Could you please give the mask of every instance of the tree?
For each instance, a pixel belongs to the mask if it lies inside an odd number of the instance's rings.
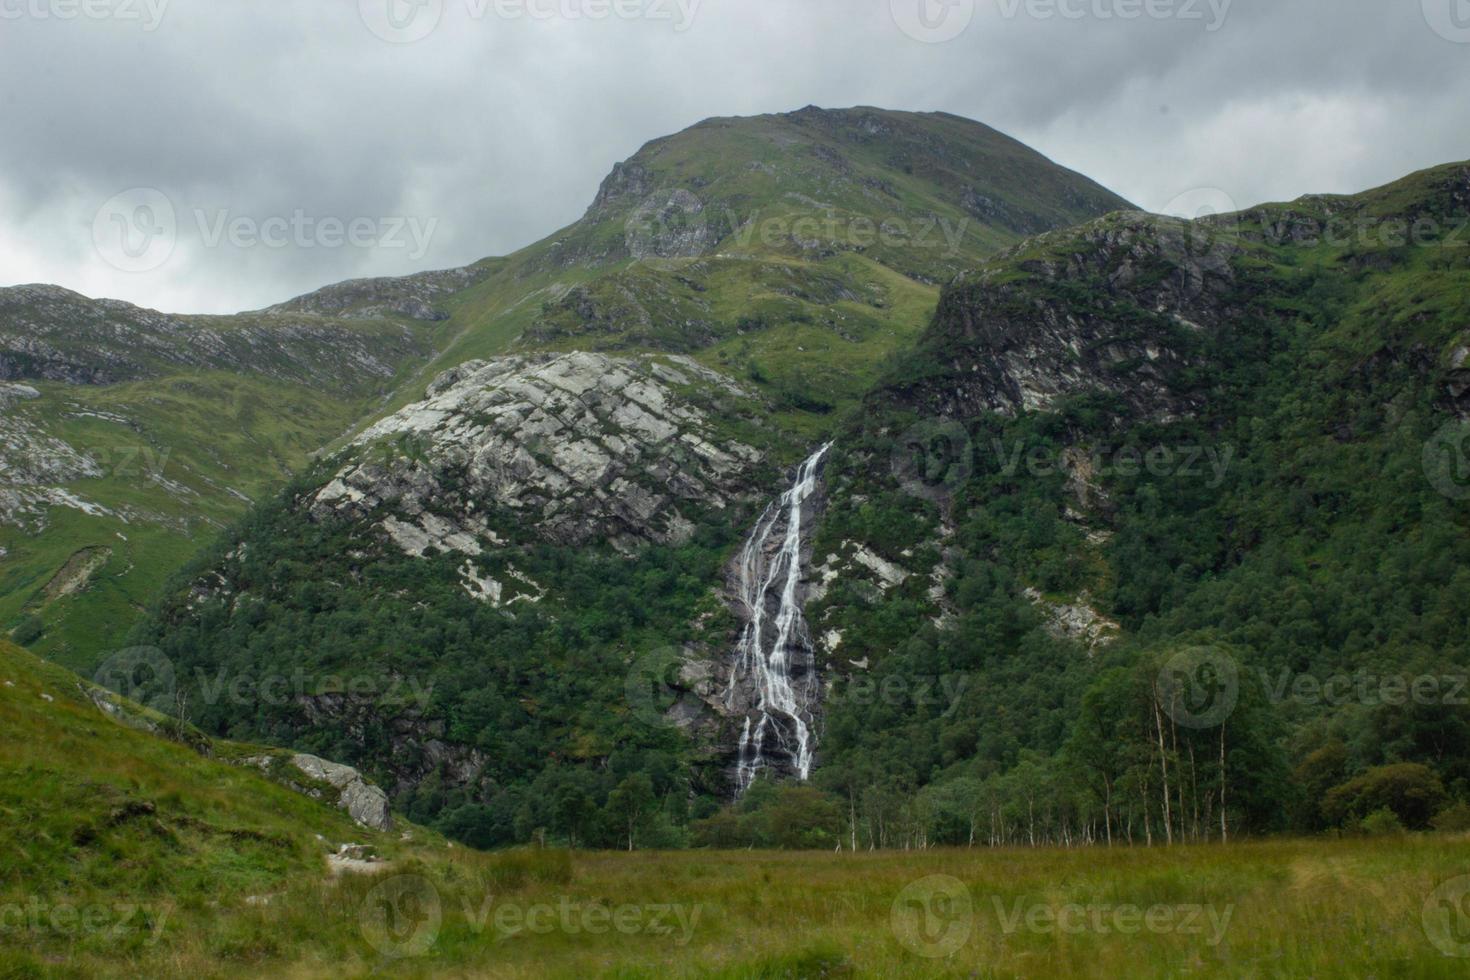
[[[1371,769],[1359,776],[1329,791],[1323,802],[1323,814],[1332,823],[1340,825],[1359,820],[1378,810],[1389,809],[1410,829],[1427,829],[1433,817],[1445,804],[1447,796],[1439,776],[1426,766],[1415,763],[1401,763]]]
[[[648,821],[655,809],[656,803],[652,781],[647,774],[639,772],[624,779],[609,795],[604,811],[610,822],[626,835],[627,848],[630,852],[635,849],[638,832]]]

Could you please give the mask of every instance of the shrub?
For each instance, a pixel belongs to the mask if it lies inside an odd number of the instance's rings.
[[[1362,833],[1369,836],[1390,836],[1403,834],[1405,830],[1403,823],[1394,811],[1386,807],[1373,812],[1362,820],[1359,826]]]
[[[1458,802],[1438,812],[1431,823],[1435,830],[1448,833],[1457,833],[1470,831],[1470,804],[1463,802]]]
[[[1322,802],[1322,813],[1330,824],[1348,826],[1379,810],[1389,809],[1410,829],[1427,829],[1432,816],[1446,803],[1446,794],[1439,776],[1422,764],[1403,763],[1371,769],[1361,775],[1330,790]]]
[[[11,638],[18,645],[28,647],[41,637],[45,631],[44,623],[39,617],[32,615],[26,615],[12,631]]]

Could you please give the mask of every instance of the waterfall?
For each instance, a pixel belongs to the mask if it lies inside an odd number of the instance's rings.
[[[802,464],[792,487],[767,508],[741,550],[737,567],[738,594],[748,617],[735,653],[726,701],[733,710],[737,690],[753,687],[758,699],[752,710],[747,710],[740,739],[736,778],[738,792],[743,795],[760,770],[784,758],[789,769],[803,781],[810,776],[814,745],[810,710],[815,700],[815,677],[810,662],[810,642],[800,600],[803,506],[815,491],[820,464],[832,446],[828,442]]]

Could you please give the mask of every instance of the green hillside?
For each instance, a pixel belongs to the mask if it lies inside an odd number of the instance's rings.
[[[1383,802],[1414,826],[1469,795],[1470,715],[1449,699],[1405,712],[1291,696],[1291,681],[1355,676],[1452,679],[1467,670],[1465,508],[1425,470],[1425,445],[1464,409],[1464,294],[1451,283],[1467,262],[1448,237],[1466,216],[1466,167],[1455,164],[1325,208],[1315,199],[1192,224],[1127,212],[1035,238],[981,264],[945,295],[914,350],[894,360],[858,412],[821,417],[838,426],[825,513],[811,548],[829,586],[807,606],[829,687],[816,780],[855,833],[880,846],[965,842],[982,811],[993,838],[1193,838],[1350,824]],[[483,844],[523,842],[538,832],[614,842],[598,814],[621,784],[641,773],[663,805],[644,827],[647,842],[764,842],[759,821],[708,822],[719,799],[728,733],[649,727],[619,693],[644,650],[700,650],[718,672],[733,626],[715,615],[722,568],[755,512],[710,512],[683,551],[640,551],[630,560],[592,549],[548,549],[525,524],[495,524],[511,541],[480,567],[498,577],[512,564],[546,590],[541,604],[506,616],[464,595],[461,554],[406,558],[372,545],[364,524],[324,517],[308,503],[326,471],[314,474],[239,534],[247,562],[214,556],[193,566],[134,639],[160,645],[192,671],[246,673],[294,661],[304,641],[320,671],[388,664],[395,673],[432,673],[441,694],[429,712],[487,760],[477,779],[421,782],[400,798],[419,818]],[[1157,678],[1180,650],[1218,648],[1236,675],[1237,712],[1228,728],[1169,725],[1161,761]],[[313,720],[289,705],[260,720],[219,715],[205,728],[238,737],[284,736],[402,776],[404,764],[347,716]],[[1366,779],[1410,779],[1421,804],[1361,793]],[[1326,218],[1367,222],[1340,245]],[[1419,221],[1426,237],[1402,246],[1388,233]],[[1341,808],[1323,808],[1318,797],[1341,786]],[[1287,673],[1287,696],[1260,683]],[[949,447],[964,458],[909,459]]]
[[[581,221],[517,253],[459,270],[337,284],[265,311],[229,317],[175,317],[40,286],[0,291],[0,379],[30,385],[41,397],[0,399],[0,627],[34,649],[85,672],[116,644],[163,581],[221,529],[274,492],[318,450],[419,397],[435,375],[467,360],[518,352],[576,350],[679,352],[755,387],[769,399],[769,435],[784,463],[825,430],[874,383],[888,358],[911,345],[934,308],[940,283],[1025,234],[1071,224],[1127,205],[1123,200],[986,126],[949,115],[811,108],[783,115],[710,120],[653,143],[614,169]]]

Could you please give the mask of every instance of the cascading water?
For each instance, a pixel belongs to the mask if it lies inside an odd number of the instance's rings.
[[[774,764],[774,756],[787,760],[787,767],[802,780],[809,778],[813,755],[811,709],[815,699],[815,674],[811,668],[809,639],[800,601],[801,557],[803,538],[803,506],[816,490],[819,467],[832,446],[824,445],[800,466],[794,485],[766,509],[741,551],[737,572],[738,593],[749,617],[738,644],[726,697],[727,705],[734,709],[737,692],[754,688],[756,702],[746,714],[740,739],[736,778],[738,793],[744,794],[760,770]]]

